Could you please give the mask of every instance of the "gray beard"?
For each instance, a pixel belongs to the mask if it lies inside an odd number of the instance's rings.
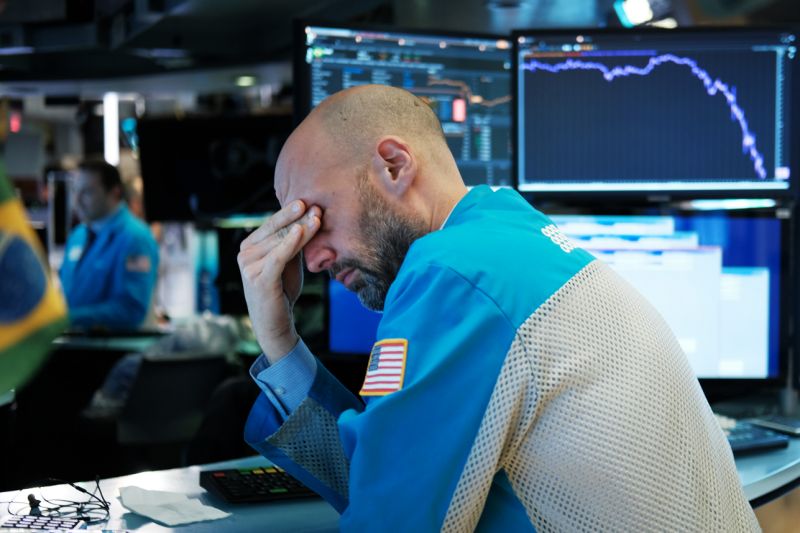
[[[338,266],[337,271],[352,267],[359,271],[359,278],[350,287],[357,295],[363,306],[374,311],[383,311],[386,297],[413,242],[428,233],[426,226],[423,220],[410,217],[396,211],[365,182],[360,187],[363,210],[359,219],[365,251],[360,260],[344,262]]]

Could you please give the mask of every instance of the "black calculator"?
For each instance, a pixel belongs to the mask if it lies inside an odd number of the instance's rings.
[[[200,472],[200,485],[211,493],[230,503],[256,503],[299,498],[307,498],[318,497],[315,493],[296,480],[279,467],[270,466],[253,468],[204,471]]]
[[[0,528],[12,530],[14,529],[29,530],[58,531],[80,529],[85,529],[86,523],[80,518],[33,515],[17,515],[7,519],[0,524]]]

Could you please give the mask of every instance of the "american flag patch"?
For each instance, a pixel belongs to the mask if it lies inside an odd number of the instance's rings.
[[[130,256],[126,258],[126,270],[129,272],[145,273],[149,273],[152,267],[150,259],[147,255],[141,255],[137,256]]]
[[[400,390],[403,384],[408,343],[407,339],[386,339],[374,343],[364,383],[360,392],[360,396],[382,396]]]

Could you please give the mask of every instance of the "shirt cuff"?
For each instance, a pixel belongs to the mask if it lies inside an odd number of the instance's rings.
[[[290,352],[275,363],[271,365],[265,355],[261,354],[250,368],[250,375],[280,414],[285,421],[307,396],[315,378],[317,365],[316,360],[301,338]]]

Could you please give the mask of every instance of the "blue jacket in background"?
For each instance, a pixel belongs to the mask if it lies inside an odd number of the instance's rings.
[[[158,246],[146,224],[131,214],[127,207],[123,204],[100,229],[93,243],[85,250],[89,232],[85,224],[79,225],[71,234],[66,244],[64,259],[60,271],[60,277],[69,308],[69,318],[72,326],[81,328],[104,327],[111,329],[134,329],[140,327],[146,318],[157,276],[158,262]]]

